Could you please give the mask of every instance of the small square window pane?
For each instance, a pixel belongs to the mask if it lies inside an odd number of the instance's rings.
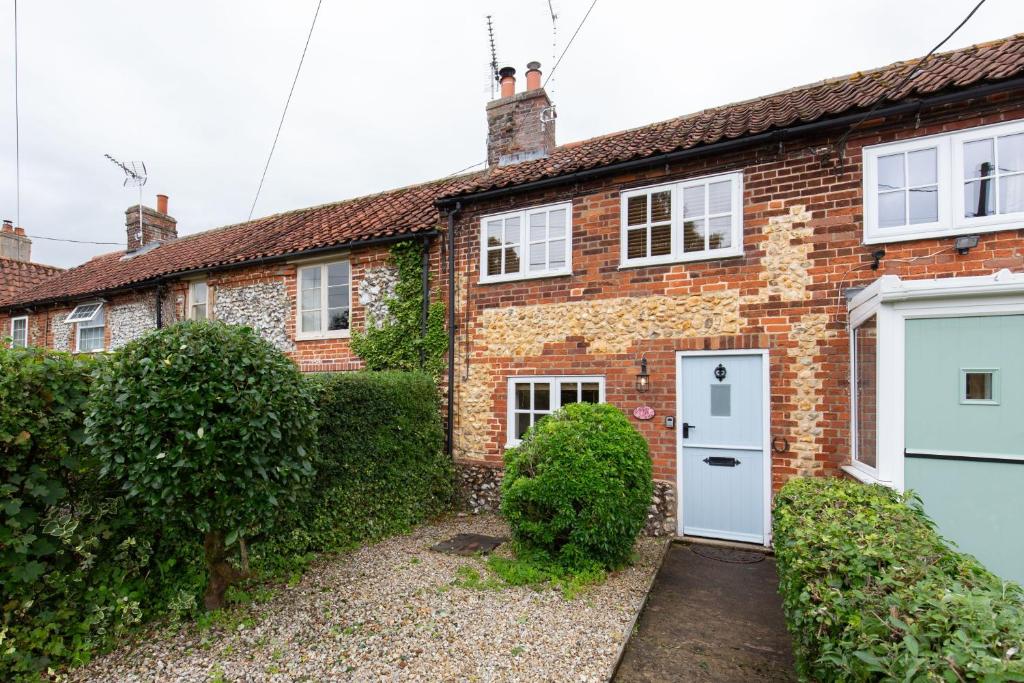
[[[881,228],[901,226],[906,225],[905,210],[905,191],[883,192],[878,195],[878,223]]]
[[[349,266],[348,262],[340,262],[327,265],[328,277],[328,286],[332,287],[342,285],[348,286],[349,282]]]
[[[910,224],[932,223],[938,220],[938,186],[932,186],[930,187],[922,187],[909,190],[910,212]]]
[[[487,275],[500,275],[501,273],[502,249],[496,249],[488,250],[487,255]]]
[[[549,383],[536,383],[534,386],[534,411],[546,411],[550,410],[551,402],[551,392]]]
[[[1024,174],[1016,175],[999,178],[999,213],[1003,214],[1010,213],[1024,212]]]
[[[709,219],[709,249],[723,249],[731,246],[731,238],[732,220],[730,216],[717,216]]]
[[[931,185],[937,183],[937,149],[935,148],[920,150],[908,153],[908,182],[909,186]]]
[[[627,225],[644,225],[647,221],[647,195],[636,195],[631,197],[627,201]]]
[[[713,417],[729,417],[731,414],[731,385],[727,384],[712,384],[710,387],[710,415]]]
[[[494,220],[487,223],[487,246],[495,247],[500,245],[502,241],[502,220]]]
[[[976,217],[992,215],[995,213],[994,188],[992,178],[966,182],[964,188],[964,211],[965,217]]]
[[[516,439],[522,439],[531,425],[531,413],[516,413]]]
[[[684,252],[695,252],[704,250],[704,220],[689,220],[684,222],[683,227],[683,246]]]
[[[530,383],[517,383],[515,386],[515,405],[517,410],[531,410],[531,399],[530,401],[531,392]]]
[[[671,191],[664,191],[651,194],[651,199],[652,203],[651,210],[651,222],[654,223],[671,221]]]
[[[989,372],[965,372],[965,393],[964,398],[969,400],[991,401],[993,398],[993,373]]]
[[[533,242],[544,241],[547,237],[546,213],[542,212],[534,213],[529,216],[529,239]]]
[[[994,171],[993,140],[987,139],[967,143],[963,145],[964,178],[978,178],[992,175]]]
[[[579,398],[579,383],[575,382],[562,382],[560,386],[560,401],[562,406],[569,404],[578,402]]]
[[[1009,173],[1024,172],[1024,133],[1021,133],[1012,135],[1000,137],[998,141],[999,167],[1001,173]]]
[[[308,311],[319,309],[320,307],[321,294],[320,289],[306,289],[301,292],[301,299],[302,309]]]
[[[328,309],[328,330],[331,331],[344,330],[349,328],[349,310],[347,307],[340,309]]]
[[[504,243],[507,245],[514,244],[518,244],[520,241],[520,221],[519,216],[505,219]]]
[[[705,215],[705,185],[698,185],[696,186],[686,187],[683,191],[683,200],[684,218],[697,217],[701,217]]]
[[[505,274],[520,273],[520,248],[516,246],[517,247],[505,248]]]
[[[731,211],[732,187],[732,180],[727,180],[709,184],[709,214],[727,213]]]
[[[531,244],[529,248],[530,260],[529,265],[531,271],[543,271],[547,266],[546,257],[546,244],[545,242]]]
[[[671,225],[656,226],[651,228],[651,256],[660,256],[669,255],[672,250],[672,234]]]
[[[321,320],[320,312],[318,311],[303,311],[301,318],[301,328],[303,332],[319,332]]]
[[[879,157],[877,161],[877,186],[879,191],[883,191],[902,188],[905,187],[904,155],[901,153]]]
[[[554,270],[566,267],[566,244],[565,240],[553,240],[549,245],[549,267]]]
[[[321,271],[320,267],[315,267],[311,268],[306,268],[301,271],[301,289],[318,289],[321,285]]]
[[[329,287],[328,292],[328,308],[330,309],[346,307],[347,308],[349,304],[349,288],[345,286],[343,287]]]
[[[581,395],[581,402],[595,404],[600,402],[600,390],[598,382],[588,382],[582,384]]]
[[[565,236],[566,218],[566,209],[559,209],[548,213],[548,219],[549,237],[553,239],[556,238],[561,238]]]
[[[647,255],[646,250],[646,242],[647,232],[645,228],[627,230],[627,258],[632,259],[643,258]]]

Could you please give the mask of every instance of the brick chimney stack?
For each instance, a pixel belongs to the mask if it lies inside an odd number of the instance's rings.
[[[0,257],[26,262],[31,262],[31,240],[27,237],[23,228],[14,226],[10,220],[4,220],[2,228],[0,231]]]
[[[534,61],[527,64],[526,81],[526,90],[517,94],[515,90],[515,68],[505,67],[499,71],[500,98],[487,104],[486,110],[488,123],[487,158],[489,167],[499,167],[548,156],[555,149],[555,110],[549,97],[541,85],[540,63]]]
[[[168,242],[177,238],[176,220],[167,213],[168,207],[168,195],[157,194],[157,210],[144,206],[141,210],[141,231],[140,227],[140,210],[138,205],[133,206],[126,209],[127,250],[130,254],[151,244]]]

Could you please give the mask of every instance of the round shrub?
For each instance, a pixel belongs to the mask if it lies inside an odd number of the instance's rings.
[[[646,441],[619,410],[610,405],[570,404],[536,424],[526,435],[521,445],[506,452],[501,511],[508,521],[515,539],[526,547],[542,551],[564,566],[582,570],[597,565],[607,568],[619,567],[629,559],[633,545],[645,522],[653,491],[651,468]]]
[[[86,437],[99,459],[102,474],[120,479],[128,497],[167,526],[179,526],[202,534],[210,577],[206,597],[207,608],[219,607],[225,589],[240,576],[226,560],[226,548],[240,538],[264,529],[312,477],[316,414],[312,392],[292,361],[249,329],[216,322],[182,322],[154,332],[132,342],[115,354],[94,384],[87,409]]]

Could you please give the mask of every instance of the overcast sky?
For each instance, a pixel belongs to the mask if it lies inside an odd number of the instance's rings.
[[[22,0],[19,4],[21,167],[21,223],[30,234],[87,240],[124,242],[124,209],[138,200],[136,192],[121,187],[122,173],[102,156],[145,161],[150,175],[143,202],[155,207],[155,193],[167,193],[181,235],[246,219],[313,14],[317,0],[181,0],[159,3],[143,0]],[[552,65],[552,23],[547,0],[377,1],[325,0],[256,212],[256,216],[348,198],[446,175],[485,159],[485,104],[491,95],[485,15],[493,15],[499,61],[524,74],[526,61],[539,60],[545,73]],[[925,54],[974,6],[976,0],[715,1],[600,0],[548,86],[558,109],[558,143],[594,136]],[[15,219],[13,2],[3,0],[0,64],[0,217]],[[1021,0],[989,0],[944,50],[998,38],[1024,30]],[[33,244],[33,260],[67,267],[118,247],[37,241]],[[552,0],[557,19],[557,46],[561,52],[592,0]]]

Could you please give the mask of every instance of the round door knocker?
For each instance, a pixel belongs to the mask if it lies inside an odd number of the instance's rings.
[[[724,365],[720,363],[714,370],[714,375],[720,383],[724,380],[727,374],[727,371]]]
[[[775,453],[781,454],[788,451],[789,446],[788,441],[785,437],[777,436],[772,438],[772,448]]]

